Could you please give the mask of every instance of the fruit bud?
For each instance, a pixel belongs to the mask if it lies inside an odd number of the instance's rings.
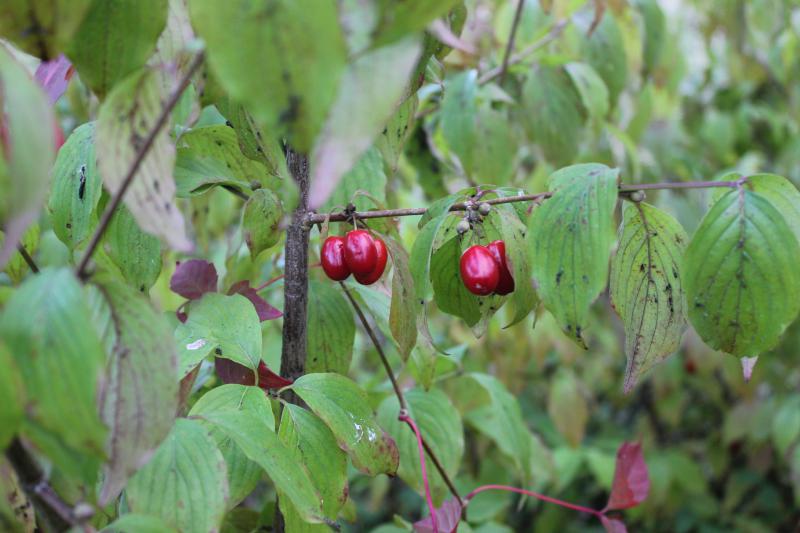
[[[456,225],[456,230],[459,235],[463,235],[464,234],[470,230],[470,225],[468,221],[464,219],[463,219]]]
[[[488,203],[484,202],[480,204],[479,205],[478,210],[481,215],[486,217],[489,213],[491,209],[491,205]]]
[[[629,197],[632,202],[636,202],[637,203],[641,202],[645,200],[646,196],[644,191],[639,190],[631,193]]]

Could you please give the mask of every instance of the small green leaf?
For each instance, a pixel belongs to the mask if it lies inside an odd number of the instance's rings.
[[[96,217],[94,211],[100,199],[102,191],[102,181],[96,167],[95,148],[94,142],[95,122],[90,122],[80,126],[73,131],[59,151],[53,171],[53,182],[48,206],[52,216],[53,229],[58,238],[72,250],[89,237],[91,231],[96,224]]]
[[[585,348],[582,332],[586,329],[590,305],[606,286],[609,259],[614,239],[614,225],[613,212],[616,204],[618,171],[598,163],[576,165],[560,169],[549,178],[548,184],[553,196],[535,209],[528,226],[528,247],[537,291],[547,308],[555,317],[566,334]]]
[[[573,448],[577,448],[583,439],[588,419],[588,410],[585,399],[580,390],[579,382],[572,371],[562,367],[556,374],[551,384],[548,399],[548,412],[555,426]]]
[[[350,305],[337,286],[327,282],[310,281],[309,286],[308,319],[308,352],[306,364],[306,372],[334,372],[347,375],[352,357],[355,334],[355,323]]]
[[[25,52],[36,56],[43,60],[54,60],[70,41],[82,21],[92,0],[9,0],[0,5],[0,36],[9,40]]]
[[[258,387],[233,384],[228,384],[214,388],[202,396],[191,409],[188,415],[203,417],[211,414],[223,416],[228,412],[244,412],[253,420],[262,422],[269,428],[274,428],[274,418],[270,402],[264,391]],[[255,487],[261,477],[261,466],[250,460],[233,439],[220,429],[211,424],[210,433],[226,462],[229,492],[228,509],[232,508],[239,504]]]
[[[456,478],[464,451],[463,428],[460,415],[445,394],[436,389],[425,391],[415,388],[404,392],[410,416],[417,425],[424,439],[441,463],[449,477]],[[397,419],[400,408],[397,398],[391,395],[385,399],[378,408],[378,421],[396,441],[400,454],[400,464],[398,475],[416,491],[424,495],[424,490],[416,438],[411,428]],[[436,469],[428,466],[428,475],[435,502],[438,506],[448,494],[448,488]]]
[[[641,376],[678,349],[686,323],[686,297],[684,291],[680,264],[689,239],[683,228],[672,216],[645,203],[637,203],[627,207],[624,213],[624,221],[620,228],[619,245],[611,265],[610,284],[610,294],[612,305],[622,320],[625,328],[625,351],[628,360],[624,384],[626,394],[631,391]]]
[[[156,72],[151,70],[141,70],[117,84],[100,107],[96,133],[96,151],[98,168],[107,188],[112,195],[119,189],[143,141],[155,124],[166,99],[165,89],[161,87]],[[191,251],[192,244],[187,235],[183,217],[175,203],[175,183],[172,176],[175,159],[175,150],[167,128],[162,128],[142,162],[124,198],[124,202],[142,230],[160,237],[173,248],[179,251]]]
[[[608,90],[603,80],[591,66],[585,63],[577,62],[572,62],[565,65],[564,69],[570,77],[581,99],[585,111],[588,116],[597,121],[601,121],[608,113],[609,109],[609,99]]]
[[[414,281],[409,266],[409,258],[408,254],[399,242],[386,235],[382,236],[393,264],[392,293],[389,318],[389,324],[392,335],[397,343],[400,354],[403,359],[407,359],[417,340],[417,320],[419,306],[416,301]]]
[[[800,308],[800,280],[795,273],[800,262],[800,246],[787,221],[766,196],[748,190],[744,185],[726,193],[712,207],[702,220],[686,251],[684,263],[685,283],[690,320],[701,337],[709,346],[736,356],[755,356],[774,347],[785,329],[796,317]]]
[[[198,301],[192,303],[187,322],[179,324],[175,332],[175,338],[178,344],[179,362],[179,377],[183,377],[212,352],[218,357],[227,358],[254,370],[258,367],[261,360],[262,336],[259,318],[253,305],[246,297],[236,294],[227,296],[215,293],[207,293]]]
[[[67,53],[83,82],[102,99],[121,80],[143,66],[154,51],[159,36],[166,25],[168,0],[92,0],[91,5],[77,31],[78,38],[73,39]]]
[[[170,328],[164,316],[156,312],[141,294],[127,285],[108,277],[98,279],[100,289],[107,300],[116,337],[112,350],[108,355],[105,385],[99,400],[103,420],[110,429],[109,444],[109,462],[106,466],[103,484],[99,499],[102,506],[117,497],[128,479],[161,443],[171,429],[178,406],[177,356]]]
[[[320,497],[303,463],[296,460],[293,452],[279,440],[273,429],[273,419],[267,422],[253,418],[250,413],[235,411],[228,411],[221,413],[205,414],[204,418],[226,433],[236,443],[249,459],[259,464],[268,474],[279,492],[289,498],[302,519],[308,522],[317,523],[321,521],[323,514]]]
[[[0,374],[0,449],[5,449],[13,436],[17,433],[23,418],[24,392],[24,387],[21,374],[11,353],[4,342],[0,340],[0,366],[3,370]]]
[[[245,241],[250,251],[253,261],[263,251],[270,248],[279,242],[282,234],[279,226],[284,216],[283,208],[280,200],[276,194],[268,189],[261,188],[253,192],[245,205],[242,217],[242,225]]]
[[[622,34],[618,25],[610,10],[607,10],[599,24],[591,34],[583,39],[582,51],[587,63],[592,66],[603,80],[608,90],[610,106],[614,108],[619,96],[627,82],[627,59]]]
[[[305,467],[314,481],[321,497],[324,516],[330,520],[336,520],[339,511],[347,500],[348,494],[347,469],[347,456],[338,446],[335,438],[328,427],[316,416],[303,408],[289,404],[284,405],[278,436],[280,440],[291,452],[294,460]],[[327,526],[304,523],[291,503],[283,498],[278,498],[288,531],[302,531],[329,530]]]
[[[297,379],[291,387],[308,405],[314,413],[324,421],[334,434],[340,447],[349,454],[354,466],[366,474],[374,476],[381,473],[394,475],[398,469],[399,454],[396,444],[381,428],[375,420],[365,392],[354,382],[346,377],[332,373],[307,374]]]
[[[225,462],[214,441],[199,422],[186,419],[178,419],[169,435],[150,460],[130,481],[126,489],[126,500],[131,512],[162,518],[169,526],[181,531],[196,531],[200,532],[215,531],[219,526],[225,513],[228,491]]]
[[[122,516],[101,530],[101,533],[176,533],[176,530],[169,526],[165,521],[158,517],[131,513]]]

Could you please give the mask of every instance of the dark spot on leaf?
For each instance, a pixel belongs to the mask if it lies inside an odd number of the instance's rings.
[[[216,349],[215,347],[215,354],[219,356],[223,355],[222,354],[222,352],[221,348],[217,347]]]
[[[644,272],[645,270],[645,264],[643,263],[641,263],[639,269],[640,272]]]
[[[585,274],[583,275],[582,276],[582,280],[584,283],[588,283],[589,281],[589,279],[587,275]]]
[[[558,286],[564,273],[563,270],[564,269],[562,269],[557,272],[555,281]]]
[[[85,192],[86,178],[86,169],[85,165],[81,165],[80,170],[80,179],[78,192],[78,196],[80,200],[84,199]]]
[[[71,229],[72,226],[71,223],[66,223],[66,227],[67,229]]]
[[[226,120],[226,126],[231,127],[229,128],[233,128],[234,127],[232,123],[228,120]]]

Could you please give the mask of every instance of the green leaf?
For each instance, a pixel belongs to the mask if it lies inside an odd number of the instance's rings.
[[[320,282],[311,280],[309,284],[308,319],[308,354],[306,364],[306,372],[335,372],[341,374],[347,374],[352,359],[355,334],[355,323],[350,305],[337,286],[329,282]]]
[[[19,251],[12,254],[4,270],[10,279],[12,283],[17,284],[21,283],[30,270],[28,263]],[[34,257],[40,241],[40,235],[41,231],[38,223],[34,223],[27,228],[20,239],[19,244],[33,257]],[[5,235],[0,231],[0,249],[5,242]]]
[[[131,513],[122,516],[101,530],[102,533],[175,533],[176,530],[169,526],[165,521],[158,517]]]
[[[305,374],[297,379],[290,388],[307,403],[311,410],[324,421],[334,434],[340,447],[347,452],[356,468],[371,476],[383,473],[394,475],[398,467],[399,456],[396,444],[381,428],[375,420],[365,392],[354,382],[346,377],[332,373]]]
[[[585,399],[580,389],[580,384],[572,371],[563,367],[556,374],[552,381],[548,398],[548,412],[555,426],[573,448],[577,448],[583,439],[588,419],[588,410]]]
[[[193,27],[207,43],[208,60],[216,78],[233,99],[246,105],[266,131],[288,137],[289,144],[301,152],[308,152],[335,100],[340,81],[346,65],[346,45],[338,22],[337,3],[332,0],[281,0],[267,4],[257,0],[189,0],[189,6]]]
[[[457,197],[453,196],[448,198],[447,203],[447,207],[442,214],[431,220],[426,225],[421,227],[421,231],[418,233],[414,242],[410,256],[410,268],[413,279],[417,299],[421,301],[428,297],[432,287],[430,279],[431,259],[433,248],[434,240],[440,229],[448,217],[447,211],[451,205],[457,201]]]
[[[599,24],[591,34],[583,39],[582,52],[586,62],[591,65],[603,80],[608,90],[610,104],[613,109],[619,97],[627,82],[627,60],[622,33],[613,15],[607,10]]]
[[[538,305],[539,299],[533,287],[531,276],[531,268],[526,243],[527,229],[516,213],[514,207],[507,205],[498,205],[491,208],[499,218],[500,232],[505,245],[507,262],[515,282],[514,290],[508,298],[514,310],[511,320],[503,328],[508,328],[522,321]]]
[[[380,150],[385,166],[387,176],[393,177],[398,168],[399,161],[406,143],[414,130],[415,117],[419,100],[415,93],[405,100],[398,108],[387,124],[384,130],[375,142],[375,146]]]
[[[150,460],[130,481],[126,489],[126,500],[131,512],[158,517],[162,519],[170,526],[180,531],[214,531],[222,521],[228,496],[225,462],[214,441],[199,422],[186,419],[178,419],[169,435]]]
[[[9,299],[0,320],[0,333],[20,370],[27,393],[26,408],[28,429],[34,442],[49,456],[53,446],[72,454],[81,454],[103,458],[107,433],[97,411],[97,386],[105,359],[101,343],[92,325],[89,307],[81,285],[70,270],[46,268],[35,276],[29,277]],[[85,465],[60,464],[56,460],[58,466],[75,475],[85,474],[84,481],[92,478],[94,473],[75,471]]]
[[[103,420],[110,430],[109,441],[109,462],[106,466],[103,485],[99,498],[101,505],[107,504],[118,496],[128,479],[161,443],[171,429],[178,406],[177,356],[170,328],[163,314],[157,313],[138,291],[109,277],[98,279],[99,287],[108,303],[116,337],[106,365],[105,385],[99,400]]]
[[[322,509],[325,517],[330,520],[336,520],[338,513],[348,498],[347,465],[347,456],[338,446],[335,438],[331,431],[319,418],[303,408],[286,403],[283,409],[278,435],[280,440],[290,451],[294,460],[299,464],[304,465],[313,479],[322,499]],[[330,530],[327,526],[309,524],[303,521],[290,501],[279,497],[279,503],[285,519],[287,531],[301,531]]]
[[[775,415],[772,424],[772,437],[775,447],[781,457],[786,456],[787,452],[797,443],[800,438],[800,395],[794,393],[785,400]]]
[[[7,39],[25,52],[36,56],[43,60],[55,59],[68,43],[78,28],[92,0],[9,0],[0,5],[0,36]]]
[[[255,370],[261,361],[262,339],[260,321],[253,305],[247,298],[238,294],[230,295],[207,293],[198,301],[192,303],[187,322],[178,325],[175,331],[175,338],[178,344],[179,362],[179,377],[183,377],[212,352],[218,357],[226,358]]]
[[[320,211],[327,212],[338,206],[340,209],[353,202],[357,210],[361,211],[383,207],[386,201],[386,195],[387,177],[384,171],[384,164],[381,153],[377,148],[371,147],[359,158],[354,167],[345,174]],[[370,197],[355,194],[360,191],[368,193]]]
[[[478,90],[476,70],[472,69],[454,75],[446,84],[441,106],[441,130],[448,147],[456,154],[467,172],[473,167],[473,149],[478,141],[476,124],[477,104],[476,100]]]
[[[512,176],[514,160],[517,150],[517,141],[512,137],[511,122],[506,110],[493,108],[489,102],[484,102],[478,108],[475,118],[476,142],[473,148],[473,164],[470,173],[475,181],[486,183],[507,183]]]
[[[5,48],[0,45],[0,87],[5,111],[4,120],[9,140],[8,147],[0,156],[0,207],[0,223],[5,234],[5,240],[0,251],[0,268],[4,267],[24,232],[36,219],[46,196],[54,154],[54,130],[50,125],[54,123],[55,118],[47,96],[21,65],[17,63]]]
[[[389,324],[392,335],[398,345],[399,353],[405,361],[416,344],[417,338],[417,319],[419,306],[416,299],[414,281],[409,266],[409,258],[408,254],[399,242],[386,235],[382,235],[393,264],[392,295],[390,307]]]
[[[423,0],[410,0],[399,3],[391,0],[380,0],[378,4],[380,8],[380,13],[377,25],[371,34],[375,36],[374,46],[388,43],[411,33],[422,31],[432,21],[447,14],[449,10],[457,4],[460,0],[445,0],[434,2]]]
[[[795,318],[800,310],[800,281],[795,273],[800,259],[800,245],[781,212],[772,205],[769,199],[742,186],[728,192],[717,201],[702,220],[686,251],[684,262],[685,282],[690,320],[703,340],[711,347],[738,356],[754,356],[774,347],[785,329]]]
[[[333,104],[322,132],[311,153],[310,162],[310,178],[309,205],[312,209],[321,206],[335,189],[345,173],[349,171],[384,128],[406,95],[410,74],[419,55],[420,48],[418,39],[411,37],[382,48],[371,50],[356,58],[350,65],[342,78],[337,98]],[[315,16],[319,8],[315,7]]]
[[[0,449],[5,449],[12,438],[17,433],[23,418],[24,392],[24,386],[21,375],[13,356],[4,342],[0,340],[0,367],[4,371],[0,373]]]
[[[659,5],[657,0],[638,0],[634,3],[640,12],[644,24],[643,55],[643,72],[645,76],[650,75],[659,65],[663,54],[665,38],[667,33],[666,23],[664,14]]]
[[[96,218],[93,214],[102,194],[102,181],[96,167],[94,139],[95,123],[90,122],[80,126],[73,131],[59,151],[53,171],[53,182],[48,207],[52,217],[53,230],[60,240],[72,250],[87,238],[96,224]]]
[[[105,97],[117,83],[144,65],[155,50],[156,43],[167,22],[167,0],[92,0],[91,5],[77,31],[77,38],[73,39],[67,53],[83,82],[96,94],[101,98]]]
[[[546,159],[556,165],[568,164],[574,160],[578,153],[583,131],[584,118],[582,111],[580,97],[574,85],[562,67],[541,66],[529,75],[523,87],[521,96],[526,128],[531,138],[541,149]]]
[[[120,188],[141,144],[155,124],[166,98],[155,71],[141,70],[116,85],[100,108],[97,124],[96,147],[98,168],[108,191],[112,195]],[[175,183],[172,177],[175,159],[175,151],[167,128],[162,128],[142,162],[124,198],[124,203],[143,230],[162,239],[177,251],[191,251],[192,244],[187,235],[183,217],[175,203]]]
[[[686,323],[686,298],[683,285],[681,263],[689,238],[680,224],[672,216],[646,203],[637,203],[628,206],[624,213],[624,221],[620,228],[618,249],[611,264],[610,285],[610,294],[612,305],[622,320],[625,328],[625,351],[628,360],[624,384],[626,394],[631,391],[641,376],[678,349]]]
[[[161,242],[155,237],[142,231],[134,218],[125,206],[121,205],[115,212],[103,236],[101,249],[103,253],[130,285],[140,292],[144,293],[154,285],[162,269],[162,263]],[[102,210],[107,204],[108,198],[104,198],[100,203]],[[103,259],[98,253],[96,256],[98,263],[102,263]]]
[[[427,392],[416,388],[404,392],[409,414],[418,427],[423,438],[433,451],[449,477],[456,478],[464,451],[464,432],[460,415],[444,393],[434,388]],[[400,454],[400,466],[397,473],[411,488],[424,495],[424,490],[416,438],[412,429],[397,418],[400,410],[399,402],[394,395],[385,399],[378,408],[378,421],[396,441]],[[438,506],[448,494],[448,489],[442,477],[427,459],[428,475],[435,502]]]
[[[4,456],[0,461],[0,527],[4,531],[10,533],[30,533],[36,531],[36,516],[32,505],[25,492],[20,485],[16,474],[9,462]]]
[[[767,199],[774,208],[778,210],[800,242],[800,192],[792,182],[781,176],[770,174],[757,174],[746,177],[746,187],[750,190]]]
[[[565,65],[564,69],[570,77],[580,97],[585,111],[588,116],[597,121],[601,121],[608,113],[609,109],[609,98],[608,89],[603,80],[598,74],[593,67],[585,63],[579,62],[570,62]]]
[[[614,225],[613,212],[616,206],[618,170],[592,163],[575,165],[561,169],[549,177],[548,186],[554,195],[535,209],[529,221],[528,232],[528,247],[538,294],[568,336],[585,347],[582,332],[587,326],[589,307],[606,285],[610,253],[614,240]]]
[[[280,241],[282,233],[280,229],[280,223],[283,219],[284,213],[282,205],[277,195],[268,189],[256,189],[245,204],[242,219],[242,225],[245,241],[250,251],[253,261],[263,251],[272,247]]]
[[[265,392],[258,387],[233,384],[228,384],[214,388],[202,396],[191,409],[188,415],[202,417],[212,414],[222,416],[229,412],[242,412],[247,414],[251,420],[261,421],[274,431],[274,419],[271,404]],[[234,440],[218,427],[211,425],[210,434],[222,454],[226,464],[229,491],[228,508],[233,508],[251,493],[261,478],[261,466],[250,460]]]
[[[278,491],[290,500],[303,520],[314,523],[320,522],[323,515],[320,497],[314,486],[304,465],[295,459],[294,453],[282,443],[272,429],[273,421],[266,423],[253,418],[248,412],[228,411],[223,413],[206,414],[204,418],[215,425],[233,439],[249,459],[259,464],[269,475]]]

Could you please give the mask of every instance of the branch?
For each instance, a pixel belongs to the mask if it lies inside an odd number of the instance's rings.
[[[490,490],[498,490],[512,492],[533,497],[543,501],[551,503],[567,508],[581,512],[588,513],[598,517],[604,516],[605,512],[578,505],[554,498],[532,491],[504,485],[484,485],[473,490],[464,498],[468,504],[474,496],[482,492]]]
[[[85,280],[88,264],[115,212],[122,201],[145,157],[149,151],[161,129],[166,125],[173,109],[190,83],[192,77],[202,64],[203,60],[203,53],[198,53],[186,73],[165,104],[155,124],[145,138],[127,172],[120,187],[113,196],[107,206],[76,270],[76,275]]]
[[[511,52],[513,49],[517,31],[520,22],[521,16],[525,2],[525,0],[518,0],[517,7],[514,16],[509,37],[503,58],[502,64],[500,68],[499,79],[499,84],[502,85],[504,81],[508,66]]]
[[[22,243],[19,243],[17,247],[20,254],[33,273],[39,273],[39,269],[37,265]]]

